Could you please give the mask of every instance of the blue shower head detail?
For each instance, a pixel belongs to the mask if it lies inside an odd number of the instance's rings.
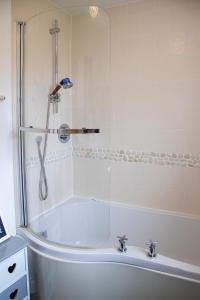
[[[57,86],[56,86],[50,95],[51,96],[55,96],[62,87],[65,89],[67,89],[73,87],[73,84],[69,78],[64,78],[64,80],[63,78]]]
[[[74,85],[73,84],[70,79],[71,78],[65,78],[61,80],[60,83],[61,86],[66,89],[66,88],[70,88]]]

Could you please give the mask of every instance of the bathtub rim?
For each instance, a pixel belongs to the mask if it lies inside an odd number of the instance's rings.
[[[28,241],[30,249],[38,254],[51,259],[68,263],[116,263],[121,264],[130,265],[134,267],[171,276],[200,284],[200,267],[193,265],[189,264],[160,255],[155,259],[148,258],[147,253],[144,249],[137,247],[132,246],[128,246],[128,251],[124,254],[120,253],[117,249],[113,248],[105,248],[101,249],[73,247],[56,243],[45,239],[41,237],[36,234],[29,228],[19,227],[17,230],[17,234],[21,237]],[[167,261],[172,264],[171,266],[167,264],[163,264],[162,260]],[[133,255],[128,254],[136,254],[136,257]]]

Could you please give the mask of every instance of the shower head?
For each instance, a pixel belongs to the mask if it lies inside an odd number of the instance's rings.
[[[59,84],[58,84],[50,95],[51,96],[55,96],[59,90],[63,87],[65,89],[67,89],[73,87],[73,84],[69,78],[65,78],[61,80]]]
[[[60,83],[61,86],[65,89],[73,87],[73,84],[69,78],[64,78]]]

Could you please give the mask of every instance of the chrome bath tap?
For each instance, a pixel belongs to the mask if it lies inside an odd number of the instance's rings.
[[[118,250],[123,253],[127,252],[126,243],[127,240],[128,242],[128,237],[127,239],[126,235],[122,235],[124,236],[117,236],[117,237],[119,241],[120,247],[119,246]]]
[[[151,240],[147,243],[146,244],[148,247],[149,245],[149,249],[148,256],[152,258],[153,258],[157,256],[156,247],[158,243],[159,242],[155,242]]]

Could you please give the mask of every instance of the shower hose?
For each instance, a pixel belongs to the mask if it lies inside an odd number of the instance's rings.
[[[40,136],[39,135],[36,139],[37,147],[38,151],[38,155],[41,169],[40,171],[39,186],[39,194],[40,200],[46,200],[48,196],[48,186],[46,172],[44,162],[45,164],[45,157],[46,156],[42,155],[41,149],[42,137]]]
[[[42,137],[40,136],[37,137],[36,140],[38,152],[38,155],[40,164],[40,168],[39,187],[39,197],[42,201],[47,199],[48,195],[48,183],[46,174],[45,163],[46,154],[48,138],[48,134],[45,134],[44,144],[43,153],[42,153],[41,149]],[[50,128],[49,127],[50,109],[50,101],[48,101],[47,109],[46,122],[46,129]]]

